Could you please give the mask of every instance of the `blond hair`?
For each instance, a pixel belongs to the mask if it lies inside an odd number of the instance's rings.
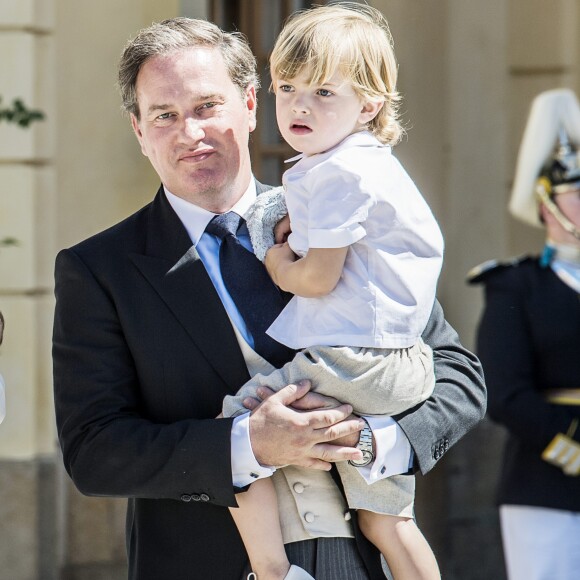
[[[296,13],[289,18],[277,39],[269,61],[272,80],[281,79],[291,80],[304,70],[308,71],[308,82],[314,85],[325,84],[336,71],[348,79],[357,95],[363,100],[380,101],[384,103],[378,114],[368,124],[368,128],[382,143],[395,145],[404,133],[398,118],[399,94],[396,89],[397,68],[392,39],[387,22],[381,12],[367,5],[348,2],[315,7]]]

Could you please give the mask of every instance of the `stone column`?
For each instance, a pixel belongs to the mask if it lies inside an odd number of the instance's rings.
[[[28,109],[41,109],[45,115],[45,120],[34,122],[27,128],[1,120],[0,128],[0,240],[12,239],[16,245],[0,246],[0,307],[6,319],[5,339],[0,351],[0,367],[6,381],[7,416],[0,429],[0,519],[3,523],[0,545],[0,568],[3,577],[19,580],[38,579],[41,568],[47,571],[43,578],[52,579],[53,561],[44,539],[54,538],[51,515],[53,482],[51,464],[55,440],[51,390],[50,339],[52,312],[52,281],[51,266],[54,244],[54,88],[51,73],[54,67],[54,36],[53,5],[52,0],[20,0],[0,3],[0,109],[13,108],[13,99],[21,99]]]

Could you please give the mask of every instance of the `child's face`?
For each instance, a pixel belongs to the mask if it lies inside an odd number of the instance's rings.
[[[338,71],[323,85],[312,85],[307,83],[308,75],[304,69],[293,79],[276,78],[274,84],[277,120],[280,131],[286,142],[297,151],[310,155],[324,152],[338,144],[349,135],[362,129],[366,123],[372,119],[378,111],[377,104],[364,102],[355,92],[352,86]]]

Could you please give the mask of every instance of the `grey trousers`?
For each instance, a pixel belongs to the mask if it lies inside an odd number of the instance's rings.
[[[285,546],[290,562],[301,567],[311,574],[317,580],[370,580],[353,538],[319,538],[317,539],[289,543]],[[248,566],[240,580],[245,580],[252,569]]]

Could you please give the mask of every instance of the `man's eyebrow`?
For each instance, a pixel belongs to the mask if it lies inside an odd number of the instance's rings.
[[[213,94],[201,95],[198,96],[194,99],[198,102],[205,102],[214,100],[218,100],[222,101],[226,98],[220,93],[211,93]],[[174,107],[174,105],[168,104],[153,104],[148,107],[147,113],[150,114],[157,111],[165,111],[170,109]]]
[[[221,93],[211,93],[213,94],[201,95],[196,99],[201,102],[205,102],[215,100],[224,100],[225,98],[223,94]]]
[[[168,104],[151,104],[146,112],[149,114],[156,111],[164,111],[170,109],[172,106]]]

